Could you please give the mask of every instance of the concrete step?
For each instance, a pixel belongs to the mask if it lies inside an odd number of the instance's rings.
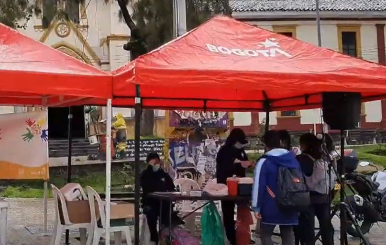
[[[98,153],[98,145],[90,145],[89,141],[86,139],[73,139],[72,146],[72,155],[75,156],[87,156],[91,154],[95,154]],[[68,140],[55,140],[55,139],[49,141],[49,157],[55,157],[53,158],[62,157],[67,157],[68,155]]]
[[[57,140],[52,140],[48,142],[48,145],[51,146],[57,146],[68,145],[68,140],[61,140],[55,141]],[[89,141],[88,140],[86,141],[82,141],[76,140],[71,142],[73,143],[71,144],[76,145],[90,145]]]

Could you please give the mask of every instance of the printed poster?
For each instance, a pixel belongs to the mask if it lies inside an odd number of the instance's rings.
[[[42,179],[47,180],[49,176],[48,138],[48,122],[47,111],[36,111],[34,112],[0,115],[0,179]]]
[[[221,145],[220,140],[214,137],[210,138],[203,140],[199,142],[195,142],[187,140],[181,139],[171,139],[169,142],[169,155],[168,157],[170,165],[174,172],[183,172],[189,169],[194,175],[198,172],[210,179],[215,178],[216,170],[216,157]],[[174,177],[177,177],[176,173]]]

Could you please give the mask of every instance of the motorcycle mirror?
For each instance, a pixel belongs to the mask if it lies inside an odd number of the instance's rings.
[[[362,167],[364,167],[370,165],[370,162],[363,161],[358,164]]]

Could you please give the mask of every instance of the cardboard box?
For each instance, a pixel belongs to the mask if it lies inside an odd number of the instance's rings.
[[[113,203],[111,206],[111,220],[118,219],[129,219],[134,218],[134,204],[121,202],[115,202],[115,206]]]
[[[89,202],[88,200],[77,200],[75,201],[66,201],[69,217],[70,222],[74,224],[85,223],[91,223],[91,216]],[[111,204],[111,220],[118,219],[130,219],[134,218],[134,204],[123,202],[116,202]],[[59,201],[60,219],[62,224],[64,224],[64,220],[60,202]],[[95,203],[96,215],[97,221],[99,218],[99,211],[97,203]]]
[[[90,223],[91,221],[91,216],[89,202],[88,200],[77,200],[75,201],[66,201],[67,208],[70,222],[74,224],[85,223]],[[59,200],[60,220],[62,224],[64,224],[64,220],[62,210],[61,203]]]

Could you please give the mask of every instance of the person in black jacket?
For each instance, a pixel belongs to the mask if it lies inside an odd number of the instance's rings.
[[[334,245],[334,239],[333,235],[334,231],[330,218],[330,212],[329,191],[326,189],[326,194],[310,191],[310,196],[311,204],[309,210],[301,213],[299,217],[299,226],[295,235],[300,241],[302,245],[315,245],[315,215],[319,221],[322,240],[323,245]],[[296,157],[301,166],[303,173],[306,177],[310,177],[313,175],[315,160],[322,159],[323,156],[321,147],[321,143],[315,135],[311,133],[306,133],[301,136],[299,140],[300,146],[302,153]]]
[[[155,192],[171,192],[175,190],[175,187],[172,179],[169,174],[164,171],[161,167],[160,157],[157,153],[153,152],[148,154],[146,161],[148,163],[148,167],[142,172],[140,179],[140,183],[142,190],[142,205],[143,211],[146,216],[149,228],[151,240],[153,242],[157,245],[158,243],[158,239],[157,222],[160,215],[160,202],[153,198],[148,197],[149,194]],[[168,225],[169,219],[169,203],[163,203],[162,206],[162,225]]]
[[[248,157],[244,149],[245,146],[249,144],[249,143],[243,130],[239,128],[234,128],[230,133],[226,140],[225,144],[221,147],[217,155],[216,160],[216,173],[217,183],[227,184],[227,178],[234,176],[241,177],[245,177],[246,173],[245,167],[251,166],[253,164],[248,161]],[[231,201],[222,201],[221,206],[222,204],[223,220],[227,238],[231,245],[236,245],[236,236],[234,216],[235,202]]]

